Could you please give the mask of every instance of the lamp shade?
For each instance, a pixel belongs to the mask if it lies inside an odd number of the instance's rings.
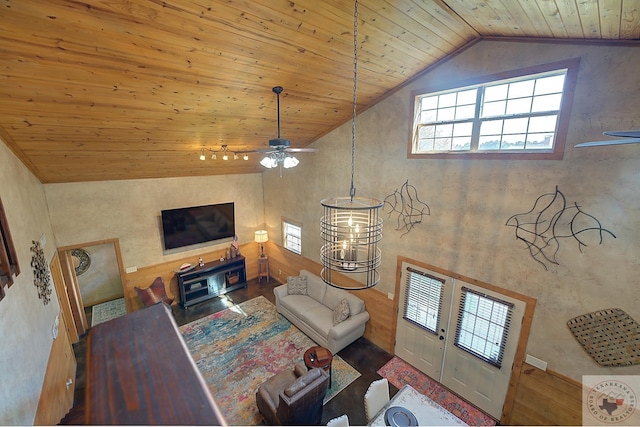
[[[265,230],[259,230],[255,232],[255,242],[259,243],[263,243],[268,241],[268,232]]]

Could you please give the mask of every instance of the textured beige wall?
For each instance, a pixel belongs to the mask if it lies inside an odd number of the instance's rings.
[[[190,256],[197,262],[198,254],[228,246],[230,239],[216,244],[203,244],[192,247],[188,250],[178,249],[164,252],[162,241],[160,211],[167,209],[235,201],[236,232],[242,244],[253,239],[253,234],[264,222],[262,174],[247,174],[245,175],[178,178],[57,184],[45,184],[45,189],[51,220],[59,247],[113,238],[118,238],[125,267],[143,267]]]
[[[52,230],[48,217],[47,208],[43,187],[39,182],[13,154],[4,143],[0,141],[0,192],[10,230],[17,254],[21,272],[11,288],[5,288],[6,296],[0,303],[0,425],[32,425],[37,407],[52,342],[51,330],[56,316],[60,311],[54,287],[51,281],[52,296],[50,302],[46,306],[38,296],[37,289],[34,285],[34,275],[30,265],[32,241],[37,241],[43,233],[46,237],[47,243],[44,249],[46,260],[50,262],[56,247]]]
[[[579,380],[586,374],[639,374],[640,367],[600,368],[576,343],[565,324],[570,318],[599,309],[619,307],[640,322],[640,293],[638,289],[638,276],[640,229],[640,145],[574,149],[573,145],[579,142],[602,139],[603,130],[640,129],[640,73],[639,47],[623,47],[482,41],[441,65],[358,116],[355,183],[358,195],[384,199],[408,179],[431,209],[431,215],[404,237],[395,228],[394,218],[385,216],[380,291],[394,293],[396,257],[402,255],[534,297],[538,300],[527,352],[550,363],[549,368]],[[460,81],[475,77],[580,56],[581,62],[569,129],[566,153],[563,161],[539,161],[406,159],[411,90],[440,83]],[[349,196],[351,126],[347,123],[314,143],[319,153],[301,155],[299,167],[284,172],[282,179],[275,170],[264,173],[266,223],[275,239],[279,236],[281,215],[303,223],[303,254],[319,263],[321,199],[331,196]],[[516,240],[514,229],[504,225],[511,215],[528,211],[540,194],[553,192],[558,185],[569,203],[576,202],[616,235],[616,239],[605,236],[602,245],[592,234],[582,254],[574,242],[563,242],[558,257],[560,264],[547,270],[531,258],[523,243]]]

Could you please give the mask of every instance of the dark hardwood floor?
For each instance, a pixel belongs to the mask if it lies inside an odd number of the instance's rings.
[[[330,419],[346,414],[349,418],[350,425],[366,425],[363,397],[370,383],[381,377],[375,372],[391,359],[392,355],[362,337],[338,353],[344,360],[360,372],[361,376],[337,395],[324,406],[322,423],[326,424]],[[270,283],[258,283],[256,279],[249,281],[247,288],[237,290],[229,293],[222,298],[216,298],[196,305],[184,310],[178,305],[173,305],[172,310],[176,323],[180,326],[205,316],[222,310],[233,304],[239,304],[258,296],[262,295],[275,304],[274,287],[280,285],[271,278]],[[82,337],[80,341],[73,346],[77,362],[76,387],[73,408],[59,424],[84,424],[85,359],[86,347],[86,337]],[[390,395],[392,396],[399,390],[390,384]]]

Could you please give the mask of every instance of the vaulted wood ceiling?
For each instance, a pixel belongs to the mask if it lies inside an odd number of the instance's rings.
[[[217,150],[224,143],[232,150],[264,149],[276,133],[276,99],[271,87],[284,86],[281,102],[282,136],[291,140],[293,147],[303,147],[349,120],[352,112],[353,66],[353,1],[340,0],[84,0],[3,0],[0,9],[0,137],[43,183],[128,179],[261,172],[258,154],[248,160],[197,160],[203,146]],[[640,38],[640,2],[636,0],[360,0],[358,38],[358,106],[364,109],[448,55],[482,37],[517,37],[624,40]]]

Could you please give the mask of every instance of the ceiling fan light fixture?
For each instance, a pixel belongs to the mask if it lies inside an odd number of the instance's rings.
[[[248,154],[245,153],[243,156],[243,160],[247,161],[249,158]]]
[[[299,160],[293,156],[287,156],[283,161],[283,167],[286,168],[292,168],[298,165],[299,164]]]
[[[260,162],[261,165],[269,169],[277,167],[278,162],[273,158],[270,156],[265,156]]]
[[[206,158],[204,152],[204,148],[202,148],[201,153],[199,157],[201,161],[204,161]]]

